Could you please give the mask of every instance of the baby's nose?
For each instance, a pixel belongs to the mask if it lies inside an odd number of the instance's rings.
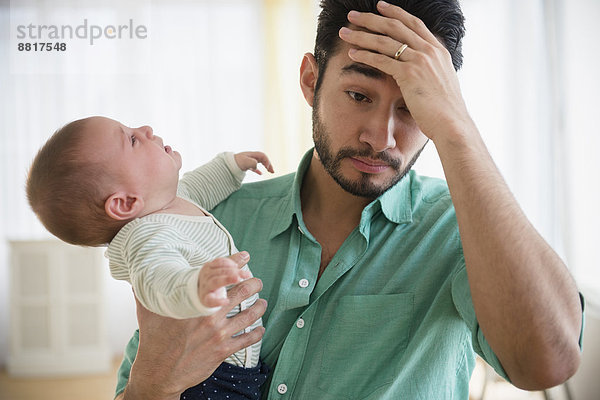
[[[150,126],[143,126],[139,128],[144,132],[145,136],[149,139],[151,139],[154,137],[153,130]]]

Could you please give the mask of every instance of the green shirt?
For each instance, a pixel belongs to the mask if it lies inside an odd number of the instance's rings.
[[[473,309],[455,213],[446,183],[438,179],[420,177],[412,171],[394,187],[364,208],[359,225],[346,239],[317,282],[322,249],[304,225],[300,202],[300,190],[302,178],[310,163],[312,150],[304,156],[297,173],[270,180],[245,185],[212,211],[232,235],[239,249],[250,251],[252,272],[263,281],[264,289],[259,295],[268,301],[268,308],[263,318],[266,329],[261,352],[262,359],[272,368],[270,379],[263,388],[263,398],[275,399],[468,399],[470,377],[475,365],[475,352],[479,354],[502,375],[506,375],[480,330]],[[129,369],[137,348],[137,333],[127,348],[119,379],[117,393],[125,388]]]

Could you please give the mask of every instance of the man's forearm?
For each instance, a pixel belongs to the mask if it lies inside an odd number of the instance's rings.
[[[475,126],[470,122],[458,134],[446,136],[436,143],[456,211],[475,311],[482,330],[515,385],[528,389],[553,386],[565,380],[573,374],[579,363],[578,341],[581,324],[581,310],[577,288],[565,265],[529,222],[514,198],[491,158]]]

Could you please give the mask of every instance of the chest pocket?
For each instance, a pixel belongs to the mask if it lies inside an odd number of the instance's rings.
[[[402,293],[389,295],[348,296],[340,299],[323,347],[323,352],[319,382],[320,389],[344,399],[364,399],[388,386],[398,374],[400,366],[398,361],[406,348],[410,332],[414,303],[414,293]]]

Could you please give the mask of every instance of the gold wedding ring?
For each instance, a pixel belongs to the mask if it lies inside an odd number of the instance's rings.
[[[402,44],[402,45],[395,54],[394,57],[395,60],[399,60],[402,54],[408,47],[408,45],[406,44]]]

